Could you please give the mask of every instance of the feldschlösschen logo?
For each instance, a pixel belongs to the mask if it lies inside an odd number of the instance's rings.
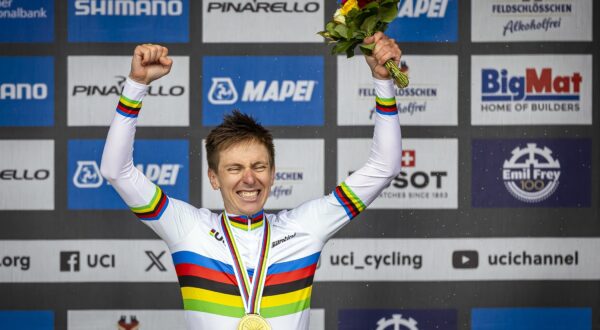
[[[505,160],[502,170],[502,177],[505,185],[510,194],[521,201],[529,203],[534,203],[545,200],[555,192],[558,187],[561,170],[559,160],[553,158],[552,151],[547,147],[538,147],[536,143],[528,143],[526,148],[515,147],[512,151],[511,159]]]

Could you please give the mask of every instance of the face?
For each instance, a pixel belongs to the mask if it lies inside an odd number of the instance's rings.
[[[213,189],[219,189],[223,198],[225,210],[229,213],[239,215],[252,215],[262,210],[268,198],[274,179],[275,169],[270,162],[268,152],[266,147],[260,143],[255,141],[250,141],[237,144],[219,152],[219,159],[217,173],[209,168],[208,175]]]

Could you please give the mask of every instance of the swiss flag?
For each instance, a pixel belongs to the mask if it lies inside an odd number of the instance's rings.
[[[402,153],[402,167],[414,167],[416,162],[416,155],[415,150],[403,150]]]

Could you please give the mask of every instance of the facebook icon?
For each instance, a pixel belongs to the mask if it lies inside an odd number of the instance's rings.
[[[60,255],[60,272],[76,272],[80,271],[80,252],[76,251],[68,251],[62,252],[61,250]]]

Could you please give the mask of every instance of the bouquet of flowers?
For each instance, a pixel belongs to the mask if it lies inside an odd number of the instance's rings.
[[[354,56],[354,50],[356,46],[360,44],[361,51],[366,55],[371,55],[373,48],[375,44],[366,45],[362,43],[363,39],[370,36],[379,31],[384,32],[388,24],[397,17],[399,0],[338,0],[339,7],[336,11],[331,21],[326,24],[325,31],[317,32],[322,36],[328,40],[330,44],[333,44],[332,55],[342,54],[346,54],[348,58]],[[393,60],[385,62],[385,66],[399,88],[404,88],[408,86],[408,77],[401,71]]]

